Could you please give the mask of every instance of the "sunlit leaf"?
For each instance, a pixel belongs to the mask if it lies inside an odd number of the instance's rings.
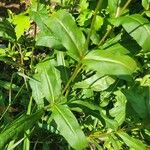
[[[83,64],[85,64],[86,65],[88,69],[94,70],[101,74],[102,75],[109,75],[124,76],[131,75],[137,68],[136,63],[132,58],[127,55],[120,54],[118,53],[114,53],[114,51],[100,50],[93,50],[87,54],[83,60]]]
[[[118,132],[117,134],[120,136],[127,146],[128,146],[132,149],[139,150],[147,150],[146,146],[139,140],[132,137],[127,134],[128,133],[122,132]]]
[[[122,25],[124,28],[136,41],[143,49],[145,51],[149,51],[150,49],[150,25],[149,21],[145,18],[144,19],[141,15],[137,14],[133,14],[135,15],[125,16],[120,18],[119,20]]]
[[[67,106],[59,105],[55,106],[53,108],[53,114],[52,114],[55,121],[57,125],[57,127],[60,133],[74,149],[79,150],[81,150],[87,147],[87,141],[84,134],[81,129],[75,117],[72,112],[71,112]]]
[[[30,26],[30,20],[29,16],[27,16],[24,14],[18,14],[20,15],[15,15],[13,18],[13,23],[15,26],[15,31],[17,39],[19,39],[24,33],[24,32],[28,30]]]

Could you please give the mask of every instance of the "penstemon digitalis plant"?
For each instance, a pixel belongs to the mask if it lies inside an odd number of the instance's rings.
[[[52,148],[55,149],[74,149],[78,150],[87,149],[127,149],[144,150],[149,149],[150,133],[150,105],[149,100],[150,86],[149,63],[150,35],[149,12],[149,0],[143,0],[139,3],[135,0],[98,0],[60,1],[53,0],[49,1],[39,0],[31,0],[26,9],[18,14],[9,10],[7,16],[3,16],[0,22],[0,35],[2,43],[0,50],[0,60],[4,66],[0,80],[1,106],[5,110],[2,110],[1,117],[0,149],[22,149],[26,150],[39,148],[44,150]],[[16,115],[11,112],[14,108],[18,109]],[[4,73],[9,70],[6,68],[10,68],[9,73]]]

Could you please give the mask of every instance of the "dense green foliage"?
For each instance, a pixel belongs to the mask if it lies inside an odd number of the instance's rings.
[[[85,149],[112,150],[130,149],[135,150],[150,150],[150,64],[149,60],[150,56],[150,0],[46,0],[30,0],[32,1],[21,0],[19,4],[25,7],[18,10],[11,9],[8,5],[0,6],[0,10],[4,10],[0,14],[0,115],[0,150],[4,149],[11,150],[20,150],[39,149],[44,150],[55,149],[66,150],[70,149],[81,150]]]

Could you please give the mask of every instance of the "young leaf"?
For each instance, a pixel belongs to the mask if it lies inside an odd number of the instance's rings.
[[[144,18],[141,15],[137,14],[133,14],[135,15],[126,16],[119,18],[119,20],[121,24],[124,28],[136,41],[143,49],[145,51],[149,51],[150,47],[150,24],[148,20]]]
[[[130,149],[141,150],[147,150],[146,146],[139,140],[132,137],[127,134],[128,133],[122,132],[118,132],[117,134],[120,136],[127,146],[129,146]]]
[[[23,35],[25,31],[29,29],[30,25],[30,20],[29,16],[27,16],[24,14],[18,14],[20,15],[15,15],[13,18],[13,23],[15,26],[16,24],[15,29],[17,40]]]
[[[54,102],[59,95],[60,97],[61,91],[61,85],[60,72],[53,66],[55,65],[52,65],[50,61],[44,61],[46,62],[39,63],[37,66],[38,73],[40,76],[41,90],[43,94],[49,102],[54,103]]]
[[[24,115],[19,118],[16,119],[18,120],[16,120],[10,125],[3,130],[0,134],[0,149],[4,149],[4,147],[15,135],[15,137],[22,133],[33,126],[40,118],[42,116],[43,112],[43,110],[39,110],[39,111],[31,115]]]
[[[112,50],[94,50],[90,52],[85,56],[85,57],[82,62],[86,65],[88,69],[94,70],[101,74],[102,75],[110,75],[125,76],[130,75],[137,69],[136,62],[130,57],[126,55],[117,53],[113,53],[115,52]]]
[[[74,149],[79,150],[81,150],[87,147],[87,142],[86,138],[79,125],[75,117],[72,112],[71,112],[67,106],[59,105],[55,105],[53,108],[52,114],[53,112],[53,117],[57,125],[58,129],[60,133]]]

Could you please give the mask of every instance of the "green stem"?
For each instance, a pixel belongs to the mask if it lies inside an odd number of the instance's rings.
[[[96,16],[99,10],[99,9],[101,6],[103,2],[103,0],[99,0],[97,4],[97,7],[96,7],[92,21],[89,33],[88,34],[87,39],[85,45],[85,49],[87,50],[89,45],[90,39],[91,36],[94,29],[95,19],[96,21]]]
[[[68,89],[71,83],[76,77],[82,68],[83,66],[79,63],[76,67],[76,68],[73,73],[69,80],[68,81],[62,93],[64,94]],[[66,95],[65,94],[65,96],[66,96]]]
[[[28,131],[25,131],[24,138],[25,138],[23,148],[23,150],[30,150],[30,141],[27,135],[31,134],[30,133],[30,130],[26,130]],[[28,115],[32,114],[31,113],[32,101],[32,97],[31,95],[30,100],[28,105],[27,114]]]
[[[121,10],[120,6],[120,2],[118,5],[115,17],[116,18],[122,15],[123,12],[128,6],[132,0],[128,0],[125,4]],[[112,27],[108,30],[107,31],[100,41],[98,45],[99,46],[101,46],[104,42],[108,36],[112,31],[114,27],[115,26]]]

